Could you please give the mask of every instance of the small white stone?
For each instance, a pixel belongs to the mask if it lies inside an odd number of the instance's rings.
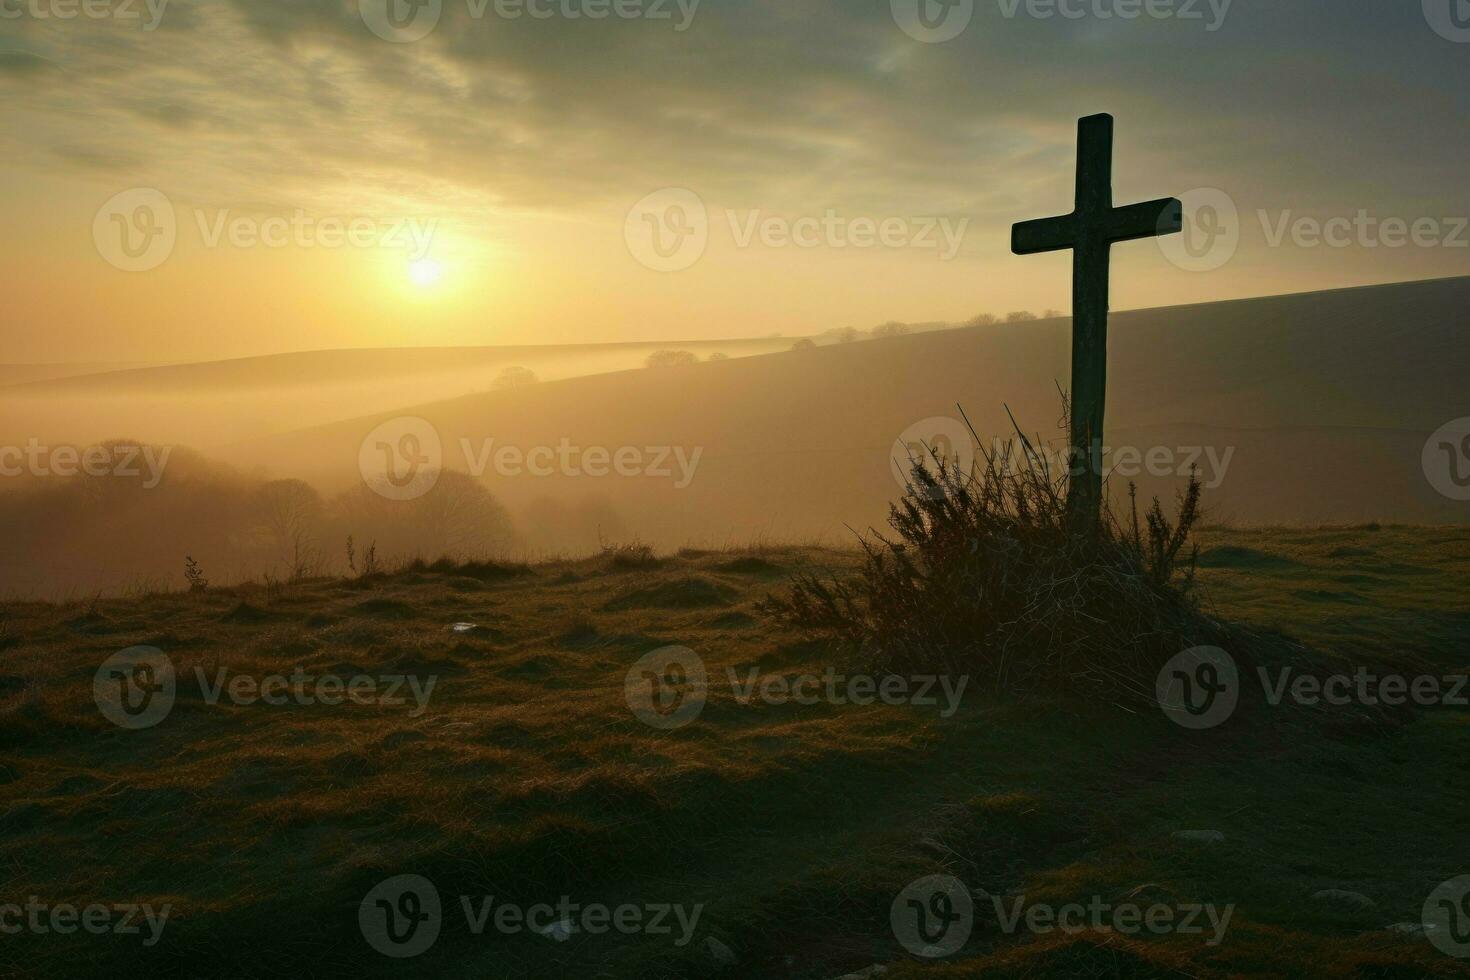
[[[1324,889],[1313,894],[1312,898],[1316,900],[1357,907],[1365,909],[1373,907],[1376,903],[1370,898],[1362,893],[1339,889]]]
[[[736,963],[735,953],[724,943],[713,937],[707,937],[705,941],[706,950],[715,963],[722,966],[730,966]]]
[[[1423,935],[1428,932],[1433,930],[1437,927],[1432,924],[1417,923],[1411,922],[1401,922],[1387,926],[1385,930],[1406,935]]]
[[[575,926],[571,919],[563,919],[537,930],[540,934],[559,942],[566,942],[575,931]]]

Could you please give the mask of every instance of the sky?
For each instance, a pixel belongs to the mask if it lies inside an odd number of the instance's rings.
[[[1465,120],[1470,117],[1470,1],[1452,0],[486,0],[0,0],[0,144],[8,171],[0,191],[4,361],[182,361],[334,347],[567,343],[806,335],[848,325],[965,320],[979,313],[1070,307],[1070,255],[1011,256],[1010,224],[1071,210],[1077,117],[1101,111],[1115,115],[1114,196],[1118,204],[1172,195],[1186,202],[1186,234],[1113,248],[1113,306],[1118,310],[1470,273]]]

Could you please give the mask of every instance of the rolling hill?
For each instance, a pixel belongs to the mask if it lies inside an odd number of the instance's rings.
[[[847,538],[846,528],[878,524],[898,489],[890,459],[895,439],[927,418],[955,416],[960,403],[984,441],[1011,434],[1007,407],[1028,433],[1053,439],[1069,362],[1069,323],[1057,320],[959,329],[669,369],[622,371],[408,406],[238,444],[219,451],[228,461],[339,488],[360,480],[359,456],[369,432],[395,417],[421,418],[436,430],[445,468],[476,471],[513,510],[543,499],[602,499],[650,543]],[[1461,522],[1470,516],[1470,505],[1438,494],[1425,477],[1420,456],[1427,437],[1447,421],[1470,413],[1462,323],[1470,303],[1470,277],[1116,313],[1112,319],[1107,441],[1146,494],[1173,493],[1192,462],[1199,466],[1212,519],[1237,522]],[[536,475],[495,465],[493,452],[506,445],[526,453],[536,447],[637,448],[638,476]],[[673,447],[696,464],[686,487],[670,454],[671,476],[647,475],[658,450]],[[1122,471],[1111,480],[1115,496],[1127,488]]]

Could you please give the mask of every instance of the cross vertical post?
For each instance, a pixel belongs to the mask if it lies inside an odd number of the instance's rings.
[[[1102,455],[1107,362],[1107,322],[1109,306],[1110,251],[1112,243],[1175,233],[1182,230],[1182,203],[1170,198],[1119,208],[1112,206],[1112,165],[1113,117],[1105,113],[1079,119],[1075,202],[1072,214],[1018,223],[1012,229],[1012,250],[1017,255],[1068,249],[1073,250],[1073,338],[1071,363],[1069,475],[1066,513],[1074,529],[1089,533],[1096,530],[1102,508]]]

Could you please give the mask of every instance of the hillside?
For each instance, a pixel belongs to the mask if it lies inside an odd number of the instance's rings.
[[[10,895],[139,904],[168,914],[157,935],[21,934],[0,943],[0,975],[273,977],[307,962],[315,976],[824,980],[882,964],[891,979],[985,977],[1465,976],[1461,963],[1391,924],[1419,922],[1434,887],[1470,868],[1463,818],[1470,790],[1456,778],[1470,744],[1464,709],[1269,708],[1253,687],[1226,725],[1189,732],[1152,713],[1075,699],[996,700],[982,677],[937,704],[806,702],[742,695],[738,684],[861,671],[853,657],[765,622],[754,603],[804,566],[853,567],[852,553],[778,548],[671,555],[635,567],[602,559],[529,566],[442,563],[365,577],[54,604],[2,603],[4,666],[0,679],[0,848]],[[1303,640],[1332,671],[1381,663],[1463,673],[1470,540],[1465,531],[1359,530],[1270,535],[1206,534],[1202,586],[1220,615]],[[677,904],[698,912],[666,935],[473,929],[459,896],[471,903]],[[1007,930],[998,911],[1015,902],[1226,907],[1229,919],[1198,934]],[[932,873],[956,876],[974,893],[974,930],[947,961],[926,965],[893,932],[889,910],[907,884]],[[360,928],[360,905],[381,882],[408,873],[428,879],[443,902],[438,938],[412,960],[380,956]],[[156,647],[174,666],[178,693],[148,728],[111,725],[94,704],[93,675],[106,658],[137,643]],[[687,648],[708,667],[708,697],[698,715],[672,730],[639,721],[629,671],[645,654],[674,643]],[[401,703],[315,701],[298,703],[209,697],[219,677],[250,679],[297,673],[318,677],[413,677]],[[1176,837],[1200,829],[1221,834],[1213,844]],[[1322,900],[1335,889],[1369,904]]]
[[[418,347],[308,351],[215,361],[90,370],[88,366],[15,366],[0,372],[0,435],[7,439],[82,442],[118,437],[204,447],[351,417],[392,405],[491,390],[500,371],[509,366],[526,367],[545,380],[634,368],[654,351],[667,348],[691,351],[702,358],[718,352],[734,357],[789,349],[792,339],[768,338],[693,342],[642,342],[540,346]]]
[[[426,419],[437,430],[446,468],[471,468],[491,438],[496,446],[677,447],[699,463],[687,488],[675,478],[499,475],[492,463],[483,473],[492,491],[515,507],[540,499],[604,498],[650,541],[677,546],[693,539],[844,538],[846,527],[878,523],[897,488],[889,466],[893,441],[929,416],[955,416],[960,402],[983,438],[1010,435],[1006,406],[1030,433],[1052,438],[1060,411],[1056,385],[1067,381],[1069,322],[1046,321],[944,331],[665,370],[635,370],[387,409],[357,419],[233,445],[223,455],[233,462],[339,487],[358,481],[362,441],[380,422],[404,415]],[[1469,411],[1463,385],[1470,356],[1462,338],[1470,277],[1113,314],[1110,352],[1108,435],[1109,447],[1165,451],[1158,464],[1130,463],[1145,493],[1172,493],[1192,461],[1200,465],[1212,518],[1243,523],[1370,521],[1441,523],[1466,521],[1470,505],[1440,496],[1425,479],[1420,452],[1430,432]],[[1114,494],[1123,492],[1126,478],[1114,478]]]

